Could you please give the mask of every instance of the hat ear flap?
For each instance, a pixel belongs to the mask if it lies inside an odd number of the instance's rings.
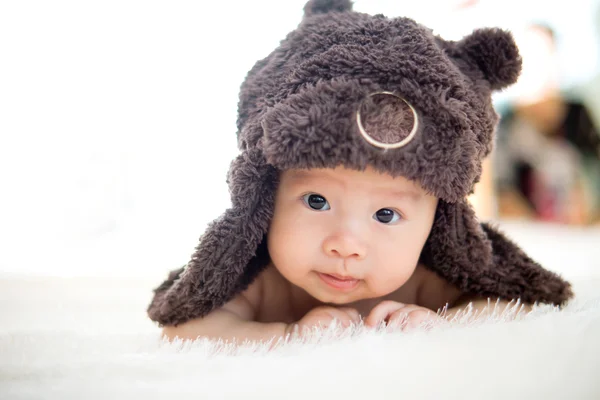
[[[487,223],[481,223],[483,230],[492,244],[493,260],[488,278],[495,280],[494,284],[498,293],[506,293],[505,298],[519,298],[528,303],[538,302],[559,305],[563,304],[573,296],[571,285],[557,274],[543,268],[495,227]]]
[[[488,297],[510,299],[519,299],[528,303],[541,302],[545,303],[562,304],[572,296],[570,285],[554,273],[546,270],[526,255],[519,247],[490,225],[479,223],[471,206],[466,200],[451,204],[440,199],[432,230],[423,250],[421,260],[425,265],[457,287],[464,293]]]
[[[171,272],[167,280],[157,288],[148,310],[149,317],[163,325],[177,325],[193,318],[201,317],[224,304],[246,288],[270,261],[266,243],[266,234],[273,214],[277,172],[273,167],[267,165],[257,151],[243,153],[232,163],[229,178],[233,207],[227,210],[223,215],[208,226],[187,266]]]
[[[472,288],[472,281],[475,276],[490,266],[492,258],[492,247],[490,242],[477,221],[473,211],[465,201],[460,201],[456,203],[449,203],[440,199],[437,207],[435,219],[429,236],[422,253],[421,260],[426,266],[435,271],[464,292]]]

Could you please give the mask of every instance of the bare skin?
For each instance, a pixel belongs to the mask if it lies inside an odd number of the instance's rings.
[[[376,327],[382,324],[407,331],[418,327],[424,322],[441,318],[438,313],[444,307],[448,308],[447,317],[463,310],[466,305],[470,303],[474,310],[484,310],[488,305],[487,300],[475,297],[466,297],[456,288],[423,266],[418,265],[411,279],[400,289],[384,298],[376,299],[367,299],[341,306],[322,303],[314,299],[301,289],[294,286],[281,275],[274,266],[270,265],[246,290],[222,307],[203,318],[194,319],[175,327],[167,326],[163,328],[163,335],[169,339],[179,338],[193,340],[200,337],[230,341],[276,341],[292,333],[297,326],[297,332],[302,332],[304,328],[326,327],[335,321],[345,327],[362,322],[368,327]],[[508,302],[502,301],[498,306],[507,306]],[[523,310],[530,310],[530,306],[525,306]]]
[[[400,177],[393,178],[370,169],[360,171],[338,169],[292,170],[282,172],[275,202],[275,211],[266,237],[271,263],[245,291],[223,306],[204,317],[192,320],[175,327],[164,327],[163,334],[168,338],[194,339],[201,337],[241,342],[276,340],[315,326],[326,327],[335,320],[345,326],[362,322],[369,328],[383,324],[411,329],[425,321],[440,318],[436,312],[441,308],[463,305],[466,298],[458,289],[419,263],[420,253],[429,235],[437,206],[437,199],[413,182]]]
[[[406,315],[413,317],[409,328],[425,320],[438,318],[437,311],[448,304],[454,304],[461,296],[460,291],[439,277],[419,264],[410,280],[398,290],[383,298],[373,299],[366,299],[340,306],[321,302],[313,298],[300,288],[293,285],[282,276],[274,266],[270,265],[245,291],[219,309],[205,317],[192,320],[175,327],[167,326],[163,328],[163,334],[168,338],[195,339],[200,336],[214,339],[235,340],[256,340],[263,341],[282,338],[291,333],[296,326],[300,329],[316,326],[326,327],[335,320],[343,326],[363,322],[368,326],[375,327],[382,323],[400,322]],[[429,306],[417,306],[421,304]]]

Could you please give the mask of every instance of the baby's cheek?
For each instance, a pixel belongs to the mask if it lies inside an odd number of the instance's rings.
[[[302,276],[307,265],[311,265],[306,258],[306,251],[304,251],[302,240],[295,235],[291,235],[285,231],[278,235],[270,237],[268,244],[271,260],[275,266],[286,279],[294,281],[296,277]]]
[[[376,268],[370,276],[368,281],[370,289],[376,296],[384,296],[391,293],[404,285],[408,281],[414,270],[408,270],[397,265],[393,265],[388,268]]]

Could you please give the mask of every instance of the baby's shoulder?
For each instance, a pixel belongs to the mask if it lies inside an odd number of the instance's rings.
[[[434,310],[441,308],[447,305],[452,306],[463,294],[460,290],[435,272],[420,263],[416,271],[417,278],[415,283],[416,289],[415,296],[415,304]]]
[[[279,321],[286,318],[290,311],[289,304],[289,284],[274,267],[270,263],[257,277],[241,295],[249,304],[253,309],[256,321],[265,322]]]
[[[262,302],[263,291],[264,285],[264,280],[262,272],[258,276],[239,296],[243,298],[252,308],[256,314],[259,310],[260,305]]]

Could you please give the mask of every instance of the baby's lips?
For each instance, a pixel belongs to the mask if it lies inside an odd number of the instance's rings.
[[[328,275],[342,281],[351,281],[360,280],[357,278],[355,278],[351,276],[345,276],[334,273],[325,273],[323,274]]]

